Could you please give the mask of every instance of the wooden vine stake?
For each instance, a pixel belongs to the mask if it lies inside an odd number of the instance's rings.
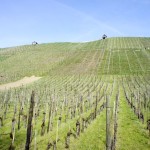
[[[111,144],[110,146],[111,141],[110,143],[111,140],[110,135],[110,101],[108,96],[106,96],[106,150],[111,150]]]
[[[49,103],[49,115],[48,120],[47,133],[50,131],[51,118],[52,112],[52,103]]]
[[[0,117],[0,129],[3,125],[3,117]]]
[[[33,115],[34,105],[34,101],[35,93],[33,90],[32,93],[30,103],[29,113],[28,122],[27,130],[26,139],[25,150],[29,150],[30,146],[31,136],[32,122]]]
[[[57,124],[56,137],[56,146],[57,148],[58,136],[58,121],[57,119]]]
[[[14,117],[12,120],[12,127],[10,135],[10,137],[12,140],[11,144],[9,148],[9,150],[14,150],[15,148],[14,144],[15,136],[15,123],[16,121]]]

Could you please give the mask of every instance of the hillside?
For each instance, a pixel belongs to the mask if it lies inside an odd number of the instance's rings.
[[[0,85],[16,81],[30,76],[43,77],[31,84],[17,88],[13,88],[6,90],[0,91],[0,149],[4,150],[15,146],[16,149],[20,150],[25,148],[27,127],[29,116],[29,107],[31,107],[31,93],[34,100],[34,106],[32,120],[31,138],[30,149],[36,149],[41,150],[45,149],[49,150],[57,148],[59,150],[65,149],[78,150],[88,150],[86,149],[98,150],[106,149],[106,142],[109,149],[124,150],[150,150],[150,136],[147,127],[147,122],[150,117],[150,38],[139,37],[115,37],[97,41],[74,43],[69,42],[59,43],[48,43],[36,45],[27,45],[9,48],[0,49]],[[106,109],[108,110],[106,118]],[[106,141],[106,134],[108,138]]]
[[[0,79],[0,83],[4,83],[9,82],[13,80],[17,80],[26,76],[36,75],[37,76],[43,76],[53,74],[57,74],[61,73],[63,76],[68,74],[72,75],[77,74],[93,74],[97,75],[104,74],[117,75],[117,74],[121,75],[138,74],[149,74],[150,70],[149,60],[150,58],[150,38],[107,38],[109,39],[83,43],[57,43],[43,44],[35,46],[29,45],[3,49],[0,52],[0,70],[1,70],[0,74],[1,78]]]

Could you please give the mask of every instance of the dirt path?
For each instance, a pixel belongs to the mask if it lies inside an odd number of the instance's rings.
[[[25,77],[22,79],[15,82],[13,82],[5,84],[0,85],[0,90],[6,90],[12,88],[17,87],[28,84],[40,79],[42,77],[38,77],[32,76],[30,77]]]

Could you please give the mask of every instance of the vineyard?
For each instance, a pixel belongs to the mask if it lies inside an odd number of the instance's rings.
[[[119,37],[117,38],[108,38],[104,40],[99,40],[90,42],[72,43],[53,43],[34,45],[27,45],[9,48],[0,49],[0,137],[0,150],[20,150],[24,149],[43,150],[61,150],[65,149],[76,150],[101,150],[105,149],[110,150],[150,150],[150,38],[145,38]],[[8,83],[14,82],[24,78],[34,76],[41,78],[32,83],[12,88],[1,88]]]

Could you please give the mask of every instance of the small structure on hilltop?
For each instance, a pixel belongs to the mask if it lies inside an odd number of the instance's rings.
[[[33,40],[32,45],[37,45],[39,43],[35,41],[34,42]]]
[[[102,39],[106,39],[107,37],[108,36],[104,34],[102,37]]]

